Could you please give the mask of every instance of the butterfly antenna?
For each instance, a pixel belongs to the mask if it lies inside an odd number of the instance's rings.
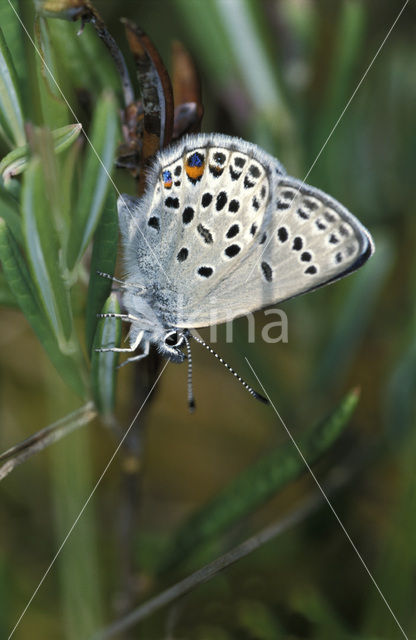
[[[206,343],[200,338],[189,332],[187,335],[191,337],[203,346],[223,364],[228,371],[233,374],[247,391],[256,399],[265,404],[269,404],[269,400],[257,392],[247,383],[239,376],[239,374],[214,351],[211,346]]]
[[[192,357],[191,350],[188,337],[189,334],[183,334],[184,339],[186,344],[188,365],[187,383],[188,393],[188,406],[191,413],[195,410],[195,402],[193,393],[192,374]]]
[[[128,283],[102,271],[96,269],[96,273],[103,278],[108,279],[121,285],[121,288],[126,289],[130,289],[135,291],[140,294],[144,292],[145,287],[137,284],[132,283]]]

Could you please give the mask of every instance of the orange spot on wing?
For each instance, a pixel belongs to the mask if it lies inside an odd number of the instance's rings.
[[[185,169],[187,174],[189,178],[195,180],[201,177],[204,172],[205,164],[203,164],[199,167],[186,165]]]

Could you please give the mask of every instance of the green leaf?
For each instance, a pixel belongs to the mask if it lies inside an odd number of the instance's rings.
[[[86,339],[88,352],[90,353],[92,348],[97,325],[97,315],[101,310],[111,291],[112,283],[110,279],[98,275],[97,270],[113,276],[116,261],[118,241],[118,227],[115,192],[111,189],[106,202],[101,219],[94,236],[93,247],[90,270],[90,278],[88,292],[86,318]]]
[[[6,183],[12,178],[22,173],[27,167],[31,155],[29,146],[28,144],[16,148],[5,156],[0,163],[0,174]],[[59,128],[52,132],[52,136],[54,148],[54,152],[57,154],[68,148],[78,137],[82,128],[82,124],[72,124]]]
[[[35,32],[36,44],[42,56],[36,56],[36,65],[38,80],[38,88],[41,106],[43,122],[53,129],[66,125],[70,117],[69,108],[65,100],[72,104],[73,102],[73,89],[67,82],[67,80],[61,73],[60,63],[50,39],[49,26],[47,22],[44,18],[37,16]]]
[[[114,157],[118,136],[118,114],[115,100],[112,94],[106,93],[99,101],[95,111],[92,125],[91,144],[88,148],[83,173],[84,178],[81,187],[77,204],[73,213],[73,221],[68,248],[68,266],[71,271],[82,256],[98,224],[110,184],[109,175],[113,167]]]
[[[38,293],[39,298],[62,350],[65,350],[72,333],[72,316],[68,289],[62,274],[59,245],[52,210],[47,197],[46,181],[41,162],[38,158],[32,158],[25,174],[22,197],[23,228],[25,239],[25,244],[30,268]]]
[[[28,72],[27,62],[25,57],[25,53],[23,40],[26,36],[12,6],[8,1],[0,3],[0,23],[4,37],[7,43],[8,48],[13,61],[13,65],[16,71],[20,87],[23,94],[21,102],[25,104],[24,99],[25,85]]]
[[[21,219],[19,213],[18,205],[16,201],[5,189],[0,186],[0,218],[3,218],[7,223],[15,238],[19,244],[23,245],[23,235],[21,225]]]
[[[19,146],[25,143],[24,123],[18,86],[16,72],[3,33],[0,28],[0,132],[9,146],[15,144]]]
[[[113,61],[103,42],[97,37],[97,33],[92,25],[86,24],[81,34],[78,36],[79,23],[64,22],[60,20],[49,20],[48,24],[53,47],[60,64],[60,68],[74,87],[87,87],[92,95],[98,95],[105,89],[111,89],[116,92],[120,92],[120,80]]]
[[[193,515],[179,530],[158,562],[158,572],[170,569],[201,545],[206,543],[263,504],[285,486],[306,471],[305,464],[291,441],[285,445],[277,448],[239,475],[235,480],[207,505]],[[353,414],[358,401],[358,392],[354,390],[347,394],[335,410],[325,419],[299,439],[298,445],[308,463],[313,464],[337,439]]]
[[[19,307],[15,297],[8,284],[6,278],[5,280],[4,274],[0,272],[0,306],[5,307]]]
[[[81,376],[83,371],[83,367],[75,347],[73,353],[69,355],[62,353],[47,319],[37,298],[36,291],[32,284],[27,266],[20,252],[17,244],[4,221],[0,219],[0,259],[2,263],[3,271],[7,283],[24,315],[38,337],[53,364],[66,383],[80,396],[86,398],[85,386]]]
[[[93,351],[92,358],[91,379],[93,395],[97,409],[104,418],[108,420],[113,415],[115,402],[116,372],[116,368],[119,354],[116,352],[99,352]],[[121,320],[114,318],[108,318],[99,320],[94,340],[94,350],[98,347],[119,347],[121,340]],[[102,309],[102,313],[120,313],[120,307],[117,298],[115,294],[111,294],[108,298]]]

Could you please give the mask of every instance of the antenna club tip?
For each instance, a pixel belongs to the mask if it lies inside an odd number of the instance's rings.
[[[189,400],[188,405],[188,406],[190,413],[192,413],[194,412],[196,407],[194,398],[193,398]]]
[[[266,405],[270,405],[270,401],[268,399],[257,392],[255,392],[254,395],[255,398],[261,402]]]

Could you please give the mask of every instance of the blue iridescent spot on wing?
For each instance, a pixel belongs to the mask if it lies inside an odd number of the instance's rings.
[[[201,167],[204,161],[203,155],[202,157],[201,154],[197,152],[193,153],[188,159],[188,166],[193,167]]]
[[[165,188],[171,188],[172,186],[172,175],[170,171],[168,170],[166,170],[162,172],[162,176]]]

